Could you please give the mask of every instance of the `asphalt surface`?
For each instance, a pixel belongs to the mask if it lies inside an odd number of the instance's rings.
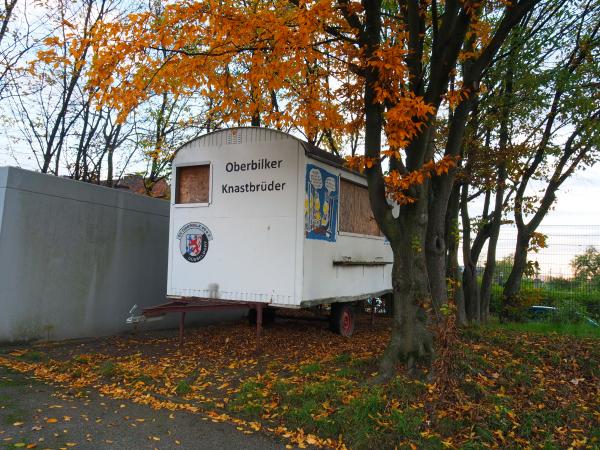
[[[277,441],[275,437],[261,433],[245,434],[230,423],[213,422],[202,415],[178,411],[156,410],[127,401],[107,398],[92,390],[81,394],[64,387],[46,385],[25,375],[16,373],[0,366],[0,449],[28,448],[45,449],[257,449],[265,450],[285,448],[285,443]]]

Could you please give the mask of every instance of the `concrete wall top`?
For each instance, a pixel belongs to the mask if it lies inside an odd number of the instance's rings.
[[[163,201],[116,189],[49,175],[29,171],[13,167],[0,167],[0,188],[13,189],[71,200],[118,208],[149,214],[154,214],[169,217],[169,201]]]

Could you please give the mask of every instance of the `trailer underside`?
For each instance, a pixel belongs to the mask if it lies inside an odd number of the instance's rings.
[[[206,298],[192,297],[187,297],[175,300],[159,305],[142,309],[142,315],[148,318],[161,316],[170,313],[180,313],[179,330],[179,345],[183,345],[185,319],[187,312],[209,311],[242,310],[256,310],[256,350],[258,351],[260,347],[260,340],[262,328],[263,309],[269,304],[255,302],[233,301]]]
[[[179,330],[179,345],[183,344],[186,313],[204,311],[223,311],[244,310],[248,311],[256,325],[256,351],[260,351],[260,342],[265,308],[272,311],[276,308],[289,309],[306,309],[326,305],[331,305],[330,323],[332,330],[344,336],[350,336],[354,329],[354,313],[352,305],[364,300],[382,297],[391,293],[390,289],[367,295],[348,296],[305,301],[300,305],[291,306],[287,305],[273,305],[263,302],[254,302],[197,297],[184,297],[170,298],[170,302],[142,309],[142,316],[137,316],[144,319],[163,316],[169,313],[180,313]],[[375,305],[373,301],[370,308],[372,321],[374,319]],[[137,322],[133,317],[128,320],[132,323]]]

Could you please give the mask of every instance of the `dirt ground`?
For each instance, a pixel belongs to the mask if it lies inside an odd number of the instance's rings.
[[[329,331],[327,322],[321,319],[303,320],[278,318],[278,324],[264,329],[261,355],[255,354],[255,328],[244,321],[197,327],[186,326],[185,347],[180,349],[177,330],[149,331],[142,329],[116,336],[99,338],[0,346],[0,449],[16,448],[153,449],[267,449],[294,448],[313,448],[300,430],[300,436],[291,435],[284,427],[269,431],[253,420],[243,420],[223,414],[230,411],[223,406],[238,393],[244,380],[266,370],[267,366],[289,362],[289,357],[295,359],[307,349],[293,335],[318,334],[316,343],[320,350],[322,338],[333,339],[350,347],[349,341]],[[180,391],[181,383],[192,385],[192,392]],[[22,368],[14,369],[8,361],[14,362]],[[182,404],[190,410],[176,409]]]
[[[184,347],[179,347],[177,330],[154,331],[86,340],[40,343],[0,348],[0,448],[174,448],[303,448],[362,449],[531,448],[598,448],[600,437],[600,349],[597,338],[504,329],[497,324],[462,329],[446,326],[438,333],[435,383],[427,382],[428,368],[420,367],[415,376],[399,363],[396,376],[383,386],[369,383],[377,374],[377,361],[390,337],[391,319],[377,316],[373,327],[368,315],[359,315],[355,334],[349,339],[331,332],[325,320],[280,319],[264,329],[260,354],[255,354],[255,329],[244,322],[186,329]]]
[[[287,371],[286,365],[330,347],[334,352],[356,348],[356,344],[329,331],[327,322],[322,320],[299,320],[295,318],[279,319],[277,325],[264,329],[261,354],[255,354],[255,330],[244,321],[201,327],[186,327],[185,348],[178,347],[177,330],[139,331],[118,336],[57,342],[43,342],[17,346],[0,346],[0,448],[106,448],[131,449],[144,448],[243,449],[312,448],[313,435],[304,435],[302,431],[278,426],[269,430],[255,418],[238,419],[227,405],[235,402],[247,379],[278,366]],[[365,323],[361,328],[362,332],[373,333]],[[310,334],[312,343],[301,342]],[[180,390],[182,385],[192,391]]]
[[[157,410],[125,400],[116,400],[103,396],[92,389],[84,391],[74,391],[64,386],[52,386],[38,381],[28,376],[0,366],[0,449],[23,448],[55,449],[66,448],[99,449],[285,449],[285,444],[275,441],[273,437],[262,434],[245,434],[229,423],[214,423],[207,417],[182,411]]]

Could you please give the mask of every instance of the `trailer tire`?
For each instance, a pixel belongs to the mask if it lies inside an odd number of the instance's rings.
[[[355,325],[355,313],[353,305],[346,303],[335,303],[331,305],[330,324],[331,330],[345,337],[350,337],[353,333]]]
[[[275,308],[266,307],[263,310],[262,326],[267,326],[273,324],[275,320],[276,311]],[[251,325],[256,325],[257,315],[256,309],[250,309],[248,315],[248,320]]]

